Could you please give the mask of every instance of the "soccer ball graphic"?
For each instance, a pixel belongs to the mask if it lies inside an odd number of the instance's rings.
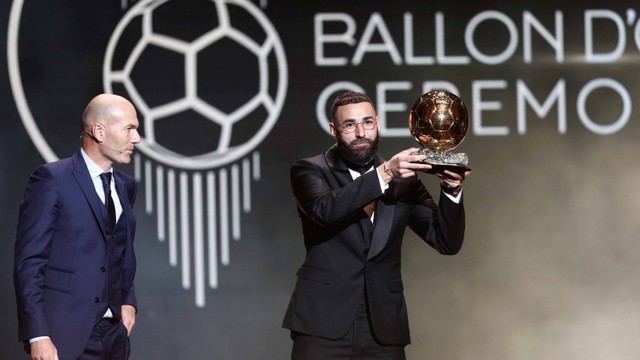
[[[442,152],[452,150],[460,144],[466,135],[468,128],[468,112],[464,104],[459,97],[449,92],[441,90],[434,90],[422,95],[414,104],[411,110],[409,120],[409,126],[412,134],[416,140],[425,148]]]
[[[113,33],[107,49],[103,71],[105,92],[122,94],[130,99],[138,111],[142,139],[138,147],[145,154],[156,161],[178,168],[197,170],[221,166],[239,159],[255,148],[267,135],[275,123],[283,106],[287,84],[287,63],[280,38],[270,22],[256,6],[245,0],[202,0],[192,1],[144,0],[139,2],[126,13]]]

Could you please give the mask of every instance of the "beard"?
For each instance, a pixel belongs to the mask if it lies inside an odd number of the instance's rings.
[[[350,142],[344,141],[341,136],[336,137],[338,149],[341,155],[346,161],[359,166],[364,166],[370,162],[377,151],[379,137],[377,133],[374,139],[363,138],[355,139]],[[366,143],[370,146],[362,149],[355,149],[354,145],[357,145]]]

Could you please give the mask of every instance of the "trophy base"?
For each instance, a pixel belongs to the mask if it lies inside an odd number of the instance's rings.
[[[424,172],[433,174],[437,172],[442,172],[445,170],[449,170],[456,173],[461,174],[472,169],[468,165],[468,156],[464,153],[454,153],[439,151],[433,151],[422,147],[417,153],[428,156],[424,163],[432,165],[431,169]]]
[[[462,164],[450,164],[432,163],[424,162],[432,166],[431,170],[423,171],[430,174],[434,174],[438,172],[444,172],[444,170],[448,170],[460,174],[462,174],[472,169],[466,165]]]

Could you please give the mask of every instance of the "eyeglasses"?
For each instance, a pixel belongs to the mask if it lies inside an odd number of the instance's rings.
[[[366,119],[362,122],[348,121],[345,122],[341,125],[335,125],[343,133],[352,133],[356,131],[358,125],[362,125],[365,130],[371,130],[375,129],[377,122],[374,118]]]

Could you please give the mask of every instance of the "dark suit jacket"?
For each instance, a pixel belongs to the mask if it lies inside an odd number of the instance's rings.
[[[20,209],[15,246],[14,280],[18,308],[19,328],[19,341],[25,341],[40,336],[51,336],[61,359],[76,359],[84,348],[95,324],[105,313],[108,306],[103,292],[109,275],[106,230],[109,220],[106,208],[98,196],[81,153],[78,151],[75,156],[38,167],[30,177]],[[133,178],[114,169],[114,179],[123,211],[119,221],[126,221],[127,235],[121,281],[109,280],[120,285],[123,303],[137,306],[133,282],[136,264],[133,246],[135,223],[132,207],[136,196],[136,185]]]
[[[462,246],[465,224],[463,207],[441,194],[439,207],[433,200],[418,178],[404,181],[394,179],[383,195],[375,170],[353,180],[335,145],[324,154],[296,162],[291,168],[291,182],[302,226],[306,250],[306,259],[297,273],[298,279],[282,327],[303,333],[333,339],[340,338],[348,332],[366,292],[374,334],[381,343],[388,345],[404,345],[410,343],[409,329],[401,275],[401,248],[404,232],[407,226],[441,254],[456,254]],[[374,226],[362,208],[373,200],[377,200]],[[384,160],[376,155],[375,166],[381,164]]]

